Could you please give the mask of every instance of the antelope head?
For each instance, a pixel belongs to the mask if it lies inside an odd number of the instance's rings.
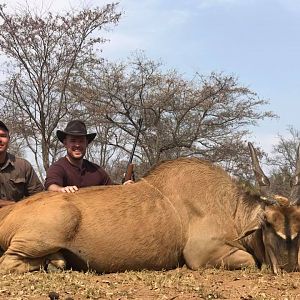
[[[298,147],[297,162],[297,166],[295,174],[291,179],[292,190],[290,198],[272,194],[270,190],[270,181],[261,169],[255,148],[251,143],[248,144],[251,156],[252,166],[255,176],[256,181],[260,189],[261,198],[265,200],[266,206],[265,204],[260,226],[264,248],[265,260],[267,264],[271,266],[273,273],[278,274],[282,270],[289,272],[298,270],[299,235],[300,231],[300,209],[299,200],[300,168],[299,149]]]

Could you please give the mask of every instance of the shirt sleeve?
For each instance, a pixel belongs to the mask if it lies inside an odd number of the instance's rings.
[[[26,171],[26,176],[25,181],[26,179],[26,187],[25,196],[30,196],[36,193],[40,192],[44,190],[44,188],[40,180],[37,175],[32,166],[29,162],[25,161]]]
[[[49,167],[46,173],[45,186],[46,191],[48,189],[50,185],[55,184],[60,186],[64,186],[64,182],[63,177],[64,175],[62,167],[57,164],[53,164],[53,165]]]
[[[98,166],[98,171],[100,172],[102,180],[101,179],[100,185],[113,185],[115,184],[111,179],[108,174],[105,170]]]

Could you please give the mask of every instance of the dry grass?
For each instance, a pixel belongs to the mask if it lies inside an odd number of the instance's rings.
[[[245,300],[278,299],[285,300],[300,299],[300,273],[285,273],[279,276],[274,276],[266,270],[261,271],[248,269],[240,271],[232,271],[212,269],[202,269],[198,271],[191,271],[184,268],[175,270],[155,272],[153,271],[131,272],[98,275],[90,272],[84,273],[69,271],[58,273],[35,272],[22,275],[6,275],[0,276],[0,299],[50,299],[49,295],[59,295],[59,299],[170,299],[240,299]]]

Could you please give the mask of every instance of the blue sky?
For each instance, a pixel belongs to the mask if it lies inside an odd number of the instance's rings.
[[[146,1],[130,0],[124,0],[119,3],[124,9],[125,13],[119,25],[110,35],[111,42],[104,49],[104,55],[115,58],[123,58],[136,49],[144,49],[149,57],[161,59],[169,68],[174,68],[187,75],[197,72],[205,74],[215,71],[237,76],[242,84],[248,86],[262,98],[268,99],[270,103],[266,108],[275,112],[280,118],[260,123],[259,127],[253,129],[253,135],[250,137],[268,151],[275,142],[278,134],[285,135],[289,125],[300,129],[299,108],[300,104],[298,100],[300,93],[299,75],[300,65],[300,38],[299,34],[300,24],[300,1],[282,0],[269,1],[265,0],[186,0],[182,1],[166,0],[150,0]]]
[[[111,41],[103,47],[103,57],[115,60],[124,60],[137,50],[144,50],[147,57],[162,61],[167,68],[176,69],[184,75],[189,76],[196,72],[203,74],[208,74],[213,71],[222,72],[235,75],[239,78],[239,82],[257,93],[261,98],[269,100],[270,104],[264,108],[273,111],[281,118],[262,122],[258,128],[254,128],[250,139],[269,151],[278,134],[286,135],[288,125],[300,130],[299,106],[300,85],[299,81],[300,59],[300,1],[296,0],[168,0],[119,0],[119,7],[123,11],[123,15],[117,27],[107,34]],[[62,1],[56,0],[49,1],[31,0],[30,5],[49,7],[53,10],[67,9],[73,7],[102,5],[111,2],[96,0],[89,0],[85,1],[75,0]],[[22,5],[26,1],[20,0],[9,0],[9,6]]]

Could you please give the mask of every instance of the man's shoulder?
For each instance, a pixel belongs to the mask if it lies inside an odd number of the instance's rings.
[[[86,159],[83,159],[83,165],[86,167],[90,167],[98,169],[102,169],[99,165]]]
[[[60,158],[52,164],[49,168],[60,166],[64,166],[67,162],[67,159],[64,157],[62,157]]]
[[[99,183],[97,184],[104,185],[112,185],[114,184],[107,172],[99,165],[86,159],[84,159],[83,162],[85,168],[89,171],[95,175],[92,176],[96,176],[99,180]]]
[[[84,159],[83,162],[84,166],[87,170],[94,171],[98,171],[96,172],[100,175],[98,176],[105,177],[109,177],[108,173],[106,172],[104,168],[97,164],[88,160]]]
[[[95,170],[99,172],[99,173],[103,175],[107,175],[107,174],[104,168],[100,166],[100,165],[90,161],[86,159],[83,160],[83,165],[86,169],[91,170]]]
[[[22,165],[32,167],[31,163],[26,159],[15,155],[10,153],[7,153],[9,161],[15,165]]]

